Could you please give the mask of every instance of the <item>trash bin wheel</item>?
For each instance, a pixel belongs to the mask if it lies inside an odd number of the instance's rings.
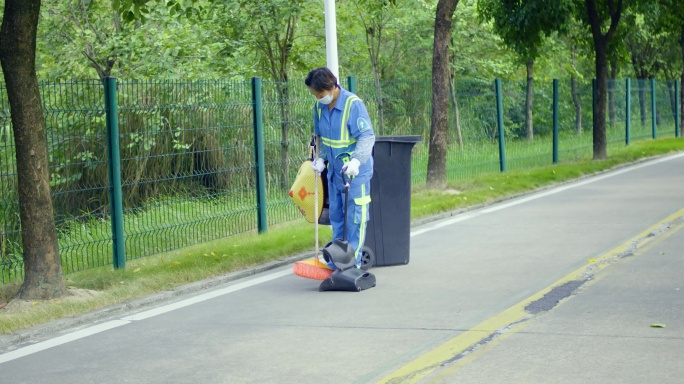
[[[359,267],[363,270],[367,270],[371,268],[375,263],[375,254],[373,250],[366,246],[365,245],[362,249],[361,262],[361,267]]]

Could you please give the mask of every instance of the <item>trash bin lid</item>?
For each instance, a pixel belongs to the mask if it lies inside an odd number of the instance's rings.
[[[389,142],[410,143],[416,143],[422,141],[422,137],[419,135],[400,135],[396,136],[376,136],[375,141],[378,142]]]

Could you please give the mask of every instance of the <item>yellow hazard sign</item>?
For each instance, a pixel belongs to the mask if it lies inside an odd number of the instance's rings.
[[[322,211],[324,200],[323,186],[321,176],[317,177],[314,171],[311,167],[312,161],[307,160],[300,166],[295,180],[288,194],[292,199],[301,213],[303,214],[308,222],[313,223],[317,221]],[[314,213],[315,197],[315,188],[316,182],[318,185],[318,212]]]

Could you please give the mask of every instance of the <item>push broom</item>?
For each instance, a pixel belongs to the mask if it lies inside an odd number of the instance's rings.
[[[315,247],[313,259],[296,262],[293,268],[293,273],[298,276],[316,280],[325,280],[332,274],[333,270],[319,260],[319,234],[318,227],[319,223],[318,196],[318,187],[320,174],[316,171],[314,171],[314,220],[315,226],[314,230],[315,234]],[[315,149],[315,156],[314,161],[317,159],[319,154],[318,149],[319,147],[315,135],[312,139],[312,144]],[[313,148],[309,152],[314,153]]]

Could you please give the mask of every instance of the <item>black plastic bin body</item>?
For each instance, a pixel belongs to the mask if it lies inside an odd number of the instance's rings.
[[[421,141],[421,136],[377,136],[373,150],[374,168],[371,184],[370,220],[368,223],[365,243],[375,254],[375,261],[373,266],[403,265],[409,263],[410,247],[411,180],[411,162],[413,145]]]

